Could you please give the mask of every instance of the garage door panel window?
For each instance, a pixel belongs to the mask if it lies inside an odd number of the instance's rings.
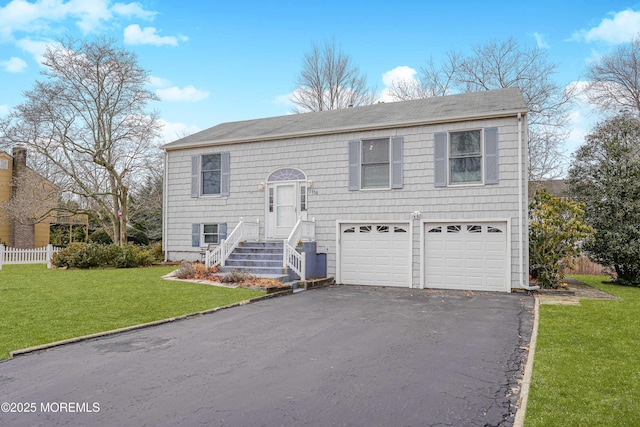
[[[470,233],[481,233],[482,231],[482,226],[478,225],[468,225],[467,227],[467,231]]]

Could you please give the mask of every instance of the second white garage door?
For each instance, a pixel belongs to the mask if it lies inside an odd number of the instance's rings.
[[[425,287],[432,288],[497,291],[510,291],[507,279],[508,266],[507,247],[507,223],[497,222],[495,223],[450,223],[426,224],[425,231],[425,249],[424,254],[425,276]]]
[[[356,224],[351,223],[347,224],[340,224],[339,230],[340,236],[340,283],[349,284],[383,286],[399,286],[408,287],[410,283],[411,268],[410,263],[410,231],[409,224],[388,223],[366,223]]]

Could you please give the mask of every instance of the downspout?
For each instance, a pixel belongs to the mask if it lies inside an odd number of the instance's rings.
[[[518,121],[518,179],[519,191],[518,198],[519,218],[518,222],[519,234],[519,255],[520,287],[526,290],[536,290],[540,289],[539,286],[529,286],[527,278],[528,273],[524,269],[524,205],[523,207],[525,189],[524,185],[523,154],[523,136],[522,115],[519,111],[517,115]]]
[[[162,215],[162,243],[164,254],[164,260],[165,264],[168,260],[167,251],[166,241],[167,243],[167,198],[168,176],[168,153],[165,149],[164,158],[163,185],[163,192]]]

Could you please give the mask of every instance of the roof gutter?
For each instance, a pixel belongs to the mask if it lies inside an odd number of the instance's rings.
[[[365,124],[357,126],[352,126],[336,128],[320,129],[304,132],[292,132],[262,136],[241,137],[236,139],[230,138],[215,140],[207,140],[195,141],[191,143],[178,144],[170,143],[160,147],[166,151],[200,147],[243,143],[252,142],[260,142],[276,140],[318,136],[345,133],[398,128],[429,125],[476,120],[494,119],[498,118],[509,117],[516,115],[520,116],[524,110],[518,109],[513,109],[487,114],[452,116],[439,118],[428,120],[397,122],[376,124]]]
[[[523,146],[524,141],[523,134],[523,119],[522,115],[519,111],[517,115],[518,121],[518,181],[519,189],[518,200],[519,221],[518,219],[519,237],[518,254],[519,262],[520,288],[531,291],[540,289],[540,286],[530,286],[528,280],[528,271],[525,271],[524,266],[524,213],[525,209],[523,204],[526,199],[525,196],[526,187],[524,185],[524,171],[523,166],[524,162],[523,155],[524,151]]]

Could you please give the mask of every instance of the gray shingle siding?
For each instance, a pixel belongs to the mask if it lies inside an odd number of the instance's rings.
[[[259,141],[242,135],[252,135],[252,130],[238,128],[237,123],[208,130],[167,145],[167,192],[165,212],[165,248],[170,259],[199,259],[199,249],[191,247],[191,227],[192,223],[227,222],[229,234],[241,217],[248,221],[260,220],[260,235],[265,236],[265,190],[259,190],[258,184],[266,182],[268,175],[279,168],[290,167],[302,170],[313,183],[307,202],[308,218],[316,218],[318,251],[327,253],[328,275],[336,276],[336,220],[365,220],[411,221],[411,213],[419,210],[422,214],[421,220],[511,219],[511,263],[512,287],[517,287],[519,282],[518,243],[518,131],[517,110],[527,111],[519,91],[520,102],[510,101],[508,117],[500,117],[444,123],[422,124],[383,129],[342,132]],[[434,188],[434,133],[497,126],[499,138],[499,183],[494,185],[477,185]],[[403,189],[348,191],[348,141],[356,139],[388,137],[403,136]],[[191,198],[191,155],[231,152],[230,195],[226,197],[215,196]],[[412,283],[415,288],[420,285],[420,227],[418,221],[413,221],[413,262]],[[271,132],[291,132],[292,127],[301,126],[301,122],[290,119],[275,118],[280,127]],[[494,98],[517,98],[511,89],[504,93],[491,96],[490,106],[498,102]],[[272,118],[246,122],[263,129]],[[526,187],[526,142],[522,160],[523,182]],[[397,106],[396,110],[412,111],[422,104],[412,101],[415,105]],[[452,117],[463,113],[444,109],[440,115]],[[233,137],[249,140],[243,143],[219,141]],[[328,114],[321,115],[331,118],[333,125],[346,126],[344,121],[339,121]],[[483,97],[473,97],[470,103],[482,112],[477,105]],[[360,112],[361,116],[376,116],[368,110]],[[526,197],[525,193],[524,227],[526,232]]]

